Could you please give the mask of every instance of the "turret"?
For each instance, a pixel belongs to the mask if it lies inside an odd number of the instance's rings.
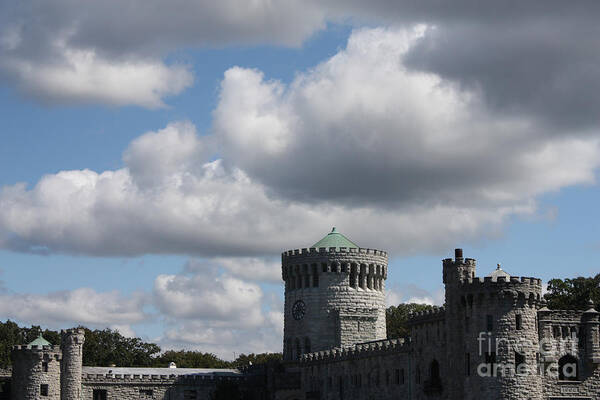
[[[61,331],[61,345],[63,358],[61,376],[61,400],[79,400],[81,396],[82,370],[82,349],[85,338],[85,331],[79,327]]]
[[[443,260],[443,283],[447,285],[456,285],[462,282],[466,281],[475,277],[476,263],[474,259],[469,258],[463,259],[463,251],[460,247],[455,250],[455,259],[448,258]]]
[[[583,313],[582,320],[585,332],[585,351],[587,362],[594,364],[600,364],[600,313],[594,309],[594,303],[590,298],[588,305],[588,310]]]
[[[377,250],[361,248],[333,228],[332,232],[309,248],[290,250],[282,253],[282,277],[285,282],[284,347],[284,360],[298,360],[301,354],[334,348],[351,346],[357,343],[386,338],[385,317],[385,296],[384,287],[387,276],[387,253]]]
[[[36,400],[41,398],[51,400],[60,400],[60,366],[61,354],[59,346],[53,346],[40,335],[37,339],[26,345],[14,346],[11,353],[12,367],[11,398],[14,400]]]

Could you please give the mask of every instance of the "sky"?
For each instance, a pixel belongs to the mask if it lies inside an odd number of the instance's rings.
[[[388,250],[390,266],[386,288],[388,305],[411,301],[442,305],[441,261],[459,247],[478,262],[478,276],[488,275],[499,262],[510,274],[548,279],[596,275],[600,270],[600,191],[597,180],[600,157],[600,3],[593,1],[424,2],[331,0],[181,1],[136,0],[92,2],[27,0],[0,4],[0,319],[58,329],[79,325],[112,330],[158,343],[164,349],[200,350],[229,359],[240,353],[282,351],[283,289],[280,270],[281,251],[311,246],[335,226],[360,246]]]

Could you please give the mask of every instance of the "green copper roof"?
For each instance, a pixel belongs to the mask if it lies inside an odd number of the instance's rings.
[[[360,247],[354,243],[347,238],[342,234],[338,232],[334,226],[332,231],[319,241],[310,247],[315,248],[325,247],[326,248],[333,247],[340,248],[338,247],[355,248]]]
[[[38,338],[28,344],[27,346],[40,346],[38,347],[45,346],[51,346],[51,343],[44,339],[41,333]]]

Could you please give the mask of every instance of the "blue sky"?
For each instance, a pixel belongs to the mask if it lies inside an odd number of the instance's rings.
[[[480,276],[489,273],[498,262],[511,274],[547,279],[596,275],[600,250],[597,173],[600,154],[597,108],[598,44],[582,32],[597,28],[588,17],[597,11],[594,5],[582,15],[552,2],[544,16],[526,6],[496,10],[497,24],[489,26],[490,11],[484,4],[472,9],[460,2],[454,12],[427,5],[380,1],[367,10],[359,3],[273,3],[270,9],[260,1],[234,14],[234,0],[217,7],[201,1],[163,10],[157,1],[143,19],[108,2],[92,12],[66,0],[52,5],[0,5],[0,116],[0,274],[1,318],[58,329],[82,323],[94,328],[109,327],[159,343],[165,348],[199,349],[230,358],[233,352],[280,351],[283,305],[278,253],[313,243],[335,226],[360,245],[388,250],[391,257],[387,286],[389,303],[412,300],[442,304],[441,261],[459,247],[478,261]],[[559,17],[565,33],[559,42],[553,22]]]

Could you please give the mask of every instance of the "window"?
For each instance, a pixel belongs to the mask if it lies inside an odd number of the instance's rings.
[[[95,400],[107,400],[107,390],[101,389],[94,389],[93,391],[93,395],[92,399]]]
[[[48,362],[44,361],[43,363],[42,361],[42,372],[48,372]]]
[[[470,376],[471,374],[471,368],[470,353],[466,353],[465,356],[465,374],[466,376]]]
[[[140,389],[139,391],[140,395],[140,399],[152,399],[153,397],[153,390],[151,389]]]
[[[521,375],[521,372],[526,373],[526,370],[525,372],[521,371],[521,369],[526,367],[526,364],[525,355],[516,351],[515,352],[515,367],[517,374]]]
[[[429,383],[431,387],[439,388],[441,385],[440,369],[438,361],[434,359],[431,363],[430,365],[429,372]]]
[[[388,385],[390,384],[390,375],[389,371],[386,370],[385,377],[385,384]]]
[[[400,384],[402,384],[402,386],[405,382],[405,371],[406,370],[402,369],[400,371]]]
[[[319,278],[318,273],[317,266],[318,265],[314,264],[312,266],[312,271],[313,283],[312,281],[313,287],[318,287],[319,285]]]
[[[415,380],[417,384],[420,384],[421,380],[420,368],[418,367],[417,366],[415,376]]]
[[[307,337],[306,336],[304,343],[304,353],[310,353],[311,351],[311,343],[309,338]]]
[[[493,317],[492,315],[487,315],[487,331],[492,333],[494,324]]]
[[[516,330],[522,330],[522,316],[521,314],[517,314],[516,317]]]
[[[308,275],[305,275],[305,283],[304,287],[309,288],[310,286],[310,275],[306,274]]]
[[[354,288],[357,288],[357,277],[356,268],[357,268],[355,264],[352,264],[350,268],[350,272],[349,281],[350,286]]]
[[[566,355],[559,359],[559,380],[566,381],[575,381],[579,380],[578,373],[578,359],[571,355]]]
[[[327,265],[326,263],[322,263],[322,272],[326,273],[327,271]]]
[[[48,384],[41,384],[40,387],[40,395],[43,396],[48,396]]]
[[[296,350],[295,359],[298,360],[299,360],[302,353],[301,352],[301,348],[299,339],[296,338],[295,341],[295,352]]]
[[[196,400],[197,398],[197,391],[195,390],[185,390],[184,393],[184,400]]]
[[[398,369],[395,370],[395,374],[394,383],[396,384],[400,384],[400,370]]]

